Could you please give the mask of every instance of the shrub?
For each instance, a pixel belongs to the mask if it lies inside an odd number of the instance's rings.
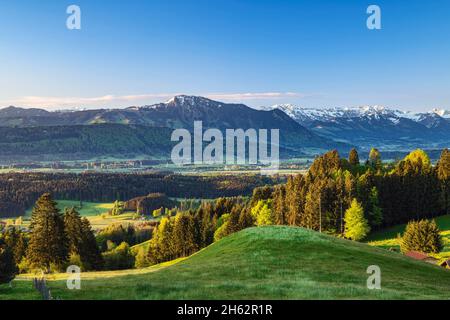
[[[134,256],[131,251],[130,247],[127,242],[123,242],[114,249],[110,251],[103,253],[104,263],[106,270],[122,270],[129,269],[133,268],[135,264],[135,260]]]
[[[401,250],[403,253],[411,251],[417,251],[425,253],[437,253],[442,250],[443,244],[442,239],[435,221],[423,220],[419,221],[413,221],[408,224],[401,240]]]
[[[150,263],[147,258],[147,253],[145,249],[144,248],[140,248],[137,253],[135,259],[135,268],[144,268],[149,266],[150,264]]]

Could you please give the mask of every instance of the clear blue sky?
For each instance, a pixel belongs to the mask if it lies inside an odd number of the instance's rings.
[[[9,105],[53,107],[60,106],[121,106],[138,105],[166,100],[167,96],[178,93],[204,95],[229,101],[241,101],[252,106],[289,102],[309,107],[372,105],[376,104],[414,110],[425,110],[435,107],[450,108],[450,0],[418,1],[391,0],[387,1],[329,0],[147,0],[119,1],[89,0],[15,0],[0,2],[0,107]],[[82,30],[72,32],[66,28],[66,7],[71,4],[80,5],[82,13]],[[371,31],[366,28],[366,10],[369,4],[378,4],[382,10],[382,31]]]

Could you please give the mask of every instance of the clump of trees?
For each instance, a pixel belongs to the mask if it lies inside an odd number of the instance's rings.
[[[436,224],[434,220],[422,220],[418,221],[413,221],[408,224],[404,233],[401,239],[401,251],[405,253],[411,251],[416,251],[426,253],[437,253],[441,251],[443,247],[442,237],[441,237],[439,229]]]
[[[154,228],[145,224],[139,225],[135,225],[128,223],[114,223],[109,225],[105,228],[98,232],[96,239],[98,245],[102,251],[108,250],[108,241],[113,242],[116,246],[119,245],[123,242],[125,242],[132,246],[150,239]]]
[[[30,271],[34,269],[39,269],[46,273],[53,271],[62,271],[68,264],[76,262],[84,270],[98,270],[102,268],[103,262],[92,230],[89,221],[81,218],[79,214],[74,208],[66,210],[65,215],[61,214],[50,194],[46,193],[40,197],[32,211],[29,240],[25,241],[24,235],[13,229],[4,237],[10,241],[16,265],[19,265],[22,271]]]
[[[442,152],[441,158],[436,166],[432,166],[427,154],[421,150],[414,151],[402,160],[395,164],[392,168],[383,164],[380,152],[374,148],[370,153],[365,165],[359,165],[359,157],[356,150],[352,150],[348,160],[340,158],[337,151],[332,151],[316,159],[307,174],[290,177],[285,185],[275,186],[273,193],[273,212],[275,224],[295,225],[332,234],[345,234],[344,212],[351,207],[353,199],[357,200],[363,209],[364,217],[372,230],[407,222],[411,220],[417,220],[430,218],[447,213],[449,209],[450,190],[449,186],[450,164],[450,155],[447,149]]]
[[[64,224],[64,219],[58,208],[56,203],[52,198],[50,194],[46,193],[38,199],[32,212],[30,228],[31,232],[27,253],[27,260],[32,267],[41,269],[46,273],[50,272],[51,268],[58,270],[62,270],[64,263],[68,260],[69,254],[69,244]]]
[[[134,267],[135,263],[135,257],[130,248],[129,244],[123,241],[119,246],[115,246],[108,251],[103,253],[103,257],[105,265],[105,270],[121,270],[130,269]]]
[[[78,265],[83,271],[88,270],[98,270],[102,268],[103,264],[103,259],[101,254],[95,237],[89,222],[86,218],[81,218],[79,213],[73,208],[66,210],[64,217],[65,230],[67,235],[69,252],[69,258],[72,264]],[[78,261],[79,259],[79,263],[72,263]]]

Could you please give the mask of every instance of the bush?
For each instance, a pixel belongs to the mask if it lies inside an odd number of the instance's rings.
[[[150,264],[150,263],[147,258],[147,253],[145,249],[144,248],[140,248],[137,253],[135,259],[135,268],[144,268],[149,266]]]
[[[106,270],[119,270],[132,269],[135,264],[135,260],[134,256],[131,251],[130,247],[127,242],[123,242],[114,249],[110,251],[103,253],[103,256],[105,263],[104,265]]]
[[[401,240],[401,250],[403,253],[411,251],[416,251],[426,253],[437,253],[442,250],[443,246],[442,238],[439,232],[439,230],[434,220],[433,221],[425,220],[419,221],[413,221],[408,224]]]

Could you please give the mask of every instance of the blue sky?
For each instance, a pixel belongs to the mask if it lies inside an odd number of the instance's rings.
[[[15,0],[0,2],[0,107],[11,105],[55,108],[78,107],[112,107],[148,104],[165,100],[173,94],[188,94],[203,95],[220,100],[246,103],[251,106],[270,105],[277,103],[294,103],[307,107],[382,105],[411,110],[426,110],[436,107],[450,109],[450,0],[421,1],[391,0],[387,1],[331,0],[143,0],[121,1],[83,0]],[[371,4],[380,5],[382,12],[382,30],[371,31],[366,28],[366,9]],[[72,4],[80,5],[82,15],[82,30],[66,29],[66,8]]]

